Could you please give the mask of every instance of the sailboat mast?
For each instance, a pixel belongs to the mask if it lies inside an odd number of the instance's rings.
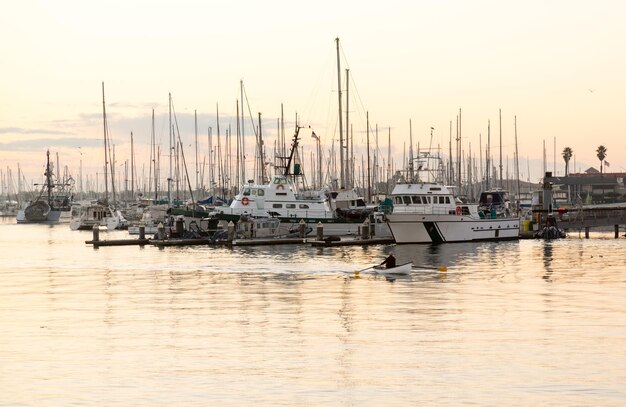
[[[503,188],[503,172],[502,151],[502,128],[501,113],[501,109],[499,109],[499,139],[500,143],[499,150],[499,157],[500,183],[500,188]]]
[[[340,59],[339,42],[339,38],[336,38],[337,65],[338,92],[339,128],[339,139],[340,161],[340,188],[344,188],[345,184],[344,151],[343,134],[342,111],[342,97],[341,76]]]
[[[105,200],[108,201],[108,171],[107,166],[108,168],[107,151],[108,147],[107,142],[107,135],[106,114],[105,99],[104,82],[102,82],[102,92],[103,114],[103,125],[104,147],[104,173],[105,195]]]
[[[459,112],[457,126],[457,131],[458,136],[457,141],[458,142],[457,147],[457,180],[458,190],[461,194],[462,181],[461,177],[462,165],[462,145],[461,141],[462,137],[461,126],[462,128],[462,121],[461,110],[459,107]]]
[[[172,170],[172,147],[173,149],[172,142],[172,124],[171,93],[168,93],[168,98],[169,120],[168,130],[169,132],[169,173],[167,181],[167,191],[168,203],[170,207],[172,203],[171,194]]]
[[[241,154],[243,159],[242,162],[242,183],[246,181],[245,156],[246,155],[245,150],[245,142],[244,131],[245,127],[244,123],[246,122],[244,120],[245,112],[243,94],[243,80],[240,80],[240,84],[241,116],[241,130],[240,128],[241,134]]]
[[[135,179],[134,177],[135,173],[134,168],[135,170],[134,155],[134,145],[133,134],[131,131],[131,199],[133,199],[134,201],[135,195],[134,197],[135,187]]]
[[[241,138],[241,129],[239,116],[240,116],[239,106],[239,102],[237,99],[236,104],[236,115],[237,119],[236,132],[236,185],[238,189],[242,184],[243,180],[240,178],[243,172],[242,167],[243,158],[243,154],[241,146],[242,141]]]
[[[351,150],[349,146],[351,146],[353,141],[349,135],[351,135],[349,123],[349,69],[346,69],[346,133],[346,158],[348,162],[348,169],[345,170],[345,174],[347,179],[346,182],[346,187],[351,188],[354,186],[354,161],[353,150]]]
[[[369,128],[369,112],[367,112],[366,115],[366,119],[367,125],[366,129],[367,135],[367,185],[368,189],[367,202],[371,202],[371,178],[370,173],[371,175],[370,160],[370,149]]]
[[[491,169],[491,162],[490,157],[491,159],[490,140],[490,120],[488,120],[487,142],[486,159],[486,188],[487,190],[491,189],[490,177]]]
[[[197,190],[199,189],[198,178],[199,174],[198,161],[198,136],[197,115],[197,110],[194,110],[194,121],[195,143],[195,189]]]
[[[410,182],[415,182],[414,161],[413,147],[412,130],[412,122],[413,121],[409,120],[409,163],[408,161],[409,174]]]
[[[520,209],[520,186],[519,161],[518,148],[517,129],[516,116],[514,116],[514,121],[515,143],[515,171],[516,183],[517,195],[516,193],[517,199],[517,212],[519,215]]]
[[[390,180],[393,176],[392,172],[391,159],[391,131],[389,126],[388,131],[388,144],[387,165],[387,178],[386,176],[387,184],[387,190],[386,192],[387,194],[391,192],[390,184]]]
[[[152,165],[154,172],[154,196],[155,200],[158,199],[158,180],[157,163],[157,159],[155,137],[155,126],[154,109],[152,109],[152,118],[151,139],[152,161]]]
[[[50,166],[50,153],[48,149],[47,151],[47,160],[46,171],[45,173],[46,177],[48,204],[51,205],[52,201],[51,193],[52,187],[52,174]]]

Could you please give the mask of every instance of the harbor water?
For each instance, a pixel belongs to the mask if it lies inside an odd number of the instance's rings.
[[[0,388],[0,406],[130,405],[135,406],[411,406],[415,405],[626,406],[626,238],[613,239],[613,232],[591,234],[590,240],[571,232],[567,239],[553,241],[525,240],[510,242],[322,248],[299,245],[243,247],[103,247],[95,249],[85,244],[92,232],[71,231],[68,225],[17,225],[12,218],[0,224]],[[421,267],[408,276],[391,279],[364,270],[357,279],[353,272],[381,262],[392,250],[399,262],[412,261]],[[129,238],[125,231],[101,232],[101,239]]]

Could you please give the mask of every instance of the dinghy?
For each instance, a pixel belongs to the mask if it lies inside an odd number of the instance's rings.
[[[378,266],[372,267],[374,271],[379,274],[386,274],[405,275],[410,274],[413,266],[412,262],[402,264],[392,268],[387,268],[383,266]]]

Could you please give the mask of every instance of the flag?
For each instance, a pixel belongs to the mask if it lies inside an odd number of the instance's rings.
[[[311,136],[317,140],[318,142],[319,140],[319,138],[313,131]]]
[[[604,164],[606,167],[610,167],[610,165],[608,161],[604,160]]]

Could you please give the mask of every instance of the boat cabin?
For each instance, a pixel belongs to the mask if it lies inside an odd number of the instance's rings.
[[[428,214],[464,214],[469,215],[470,211],[466,205],[462,205],[456,201],[452,192],[446,186],[435,184],[397,184],[392,193],[393,207],[393,212],[410,212]]]

